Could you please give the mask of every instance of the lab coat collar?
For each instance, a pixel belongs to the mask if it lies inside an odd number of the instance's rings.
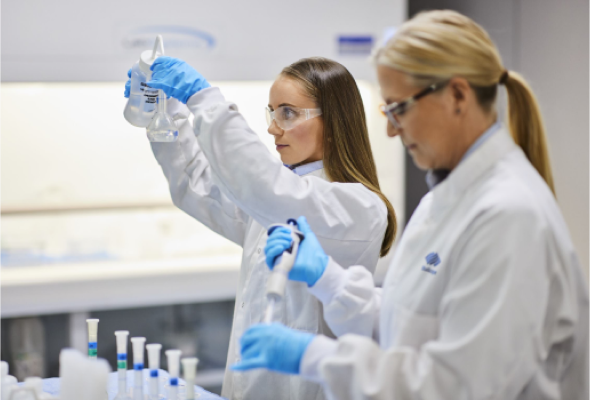
[[[284,165],[300,176],[306,175],[313,172],[324,168],[323,165],[323,160],[319,160],[317,161],[293,167],[286,165]]]
[[[429,194],[432,198],[432,209],[434,216],[439,215],[441,211],[455,203],[463,194],[472,185],[488,170],[499,160],[517,147],[509,133],[502,127],[479,147],[473,151],[473,153],[459,164],[448,176],[445,180],[433,188]]]

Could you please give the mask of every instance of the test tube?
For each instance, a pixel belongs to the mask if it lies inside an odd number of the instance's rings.
[[[161,344],[147,344],[146,347],[148,354],[148,359],[150,371],[150,389],[149,400],[158,400],[159,396],[159,388],[158,373],[160,366],[160,353],[162,346]]]
[[[146,339],[145,337],[134,337],[130,339],[132,343],[133,351],[134,382],[134,386],[133,397],[134,400],[144,400],[143,395],[143,379],[144,357],[144,347]]]
[[[97,330],[99,319],[87,319],[88,333],[88,354],[89,358],[93,359],[97,359]]]
[[[180,362],[181,350],[174,349],[172,350],[167,350],[165,353],[167,357],[168,364],[169,382],[168,393],[167,400],[178,400],[177,393],[178,395],[178,382],[180,366]]]
[[[197,366],[199,360],[195,356],[190,358],[184,358],[181,360],[183,368],[183,374],[185,382],[186,388],[186,400],[195,400],[195,392],[194,388],[196,376]]]
[[[130,398],[127,394],[127,348],[127,342],[129,331],[115,331],[116,340],[117,348],[117,359],[118,381],[118,392],[114,400],[130,400]]]

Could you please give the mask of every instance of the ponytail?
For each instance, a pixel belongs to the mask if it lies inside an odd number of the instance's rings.
[[[522,149],[531,163],[545,181],[553,193],[555,193],[553,178],[550,164],[544,126],[537,101],[533,92],[522,76],[516,72],[510,71],[507,75],[504,81],[508,96],[508,110],[510,131],[514,140]]]

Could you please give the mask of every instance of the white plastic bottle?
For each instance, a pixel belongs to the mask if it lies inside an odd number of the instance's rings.
[[[141,53],[139,60],[132,66],[130,94],[128,101],[124,111],[124,118],[131,124],[137,127],[147,127],[150,123],[156,111],[156,107],[158,95],[158,90],[151,88],[145,83],[151,79],[151,72],[150,68],[156,58],[164,54],[163,40],[161,35],[158,34],[153,50],[147,50]]]

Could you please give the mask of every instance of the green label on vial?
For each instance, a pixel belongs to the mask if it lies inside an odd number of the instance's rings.
[[[92,348],[88,349],[88,355],[91,357],[96,357],[97,355],[97,349],[93,349]]]
[[[127,361],[125,360],[119,360],[117,364],[117,368],[120,369],[127,369]]]

